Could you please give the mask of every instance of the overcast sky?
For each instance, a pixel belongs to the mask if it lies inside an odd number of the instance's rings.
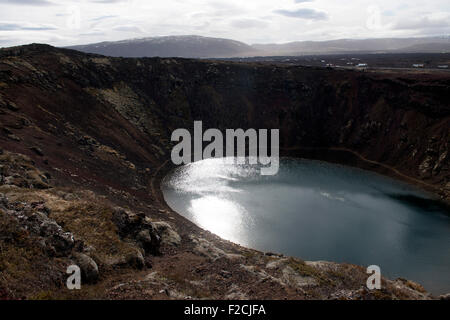
[[[398,37],[445,35],[450,35],[450,0],[430,0],[426,1],[410,0],[266,0],[89,0],[74,1],[68,0],[0,0],[0,46],[8,46],[36,42],[59,46],[153,36],[194,34],[198,35],[229,38],[250,43],[280,43],[299,40],[322,40],[346,38]]]

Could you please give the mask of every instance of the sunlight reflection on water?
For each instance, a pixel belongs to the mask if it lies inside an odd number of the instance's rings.
[[[237,242],[244,241],[246,236],[245,230],[251,227],[251,221],[246,210],[235,202],[215,196],[208,195],[203,197],[191,200],[189,210],[193,216],[193,221],[201,227],[214,233],[228,240]]]

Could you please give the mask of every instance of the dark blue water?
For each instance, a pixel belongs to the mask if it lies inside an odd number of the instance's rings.
[[[389,278],[403,277],[419,282],[428,290],[436,294],[450,292],[450,214],[427,195],[410,186],[367,171],[317,161],[282,159],[279,172],[276,176],[260,176],[258,166],[251,166],[228,164],[222,159],[210,159],[180,167],[163,181],[163,194],[169,206],[201,227],[239,244],[264,251],[272,251],[300,257],[306,260],[323,260],[352,263],[366,266],[379,265],[383,275]]]

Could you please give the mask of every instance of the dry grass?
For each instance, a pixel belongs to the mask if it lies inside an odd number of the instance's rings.
[[[302,260],[295,258],[289,258],[287,265],[289,266],[300,275],[304,277],[309,277],[313,278],[318,281],[318,283],[322,286],[335,286],[335,282],[318,269],[308,265]]]

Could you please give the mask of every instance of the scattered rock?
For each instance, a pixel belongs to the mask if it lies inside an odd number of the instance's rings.
[[[142,248],[143,248],[145,252],[150,252],[153,250],[153,246],[154,242],[151,235],[149,230],[147,229],[143,229],[145,230],[142,230],[137,234],[136,239],[139,243]]]
[[[446,151],[439,155],[438,159],[435,164],[432,171],[433,173],[433,175],[437,175],[440,171],[441,170],[444,163],[447,158],[447,156],[448,152]]]
[[[421,300],[426,300],[430,299],[430,294],[426,292],[424,288],[420,285],[412,281],[400,278],[395,280],[394,281],[386,279],[386,282],[394,287],[398,290],[409,295],[411,300],[412,299]]]
[[[450,293],[445,294],[441,295],[439,297],[440,300],[450,300]]]
[[[422,178],[432,177],[431,176],[432,172],[432,168],[433,158],[430,156],[426,156],[426,157],[419,167],[419,173]]]
[[[240,267],[250,273],[257,278],[259,282],[271,281],[279,284],[283,287],[285,285],[284,281],[269,274],[263,269],[255,266],[251,266],[243,265],[241,263]]]
[[[224,278],[228,278],[232,277],[232,276],[231,272],[230,272],[226,270],[221,270],[219,274]]]
[[[140,269],[144,268],[145,264],[145,260],[142,254],[139,250],[136,249],[127,254],[125,260],[126,258],[126,264],[131,267],[135,268]]]
[[[169,223],[160,221],[162,222],[153,222],[152,224],[161,238],[161,243],[164,244],[174,246],[178,246],[181,242],[181,238],[178,233],[174,231],[174,230],[170,225]]]
[[[7,102],[6,107],[10,110],[16,112],[20,110],[20,109],[15,103],[11,102]]]
[[[220,258],[225,256],[226,254],[224,251],[218,248],[211,243],[205,239],[201,238],[198,238],[194,236],[191,236],[192,241],[197,245],[194,248],[194,252],[202,256],[204,256],[214,261]]]
[[[80,267],[82,276],[82,280],[87,283],[96,283],[99,277],[99,272],[97,264],[92,258],[85,254],[81,253],[75,253],[72,258],[74,259],[76,264]]]
[[[283,257],[283,254],[281,254],[270,252],[266,252],[265,255],[271,257]]]
[[[284,282],[294,287],[300,288],[306,286],[314,286],[318,285],[317,281],[312,277],[306,276],[302,276],[295,271],[294,269],[289,266],[286,266],[282,271],[282,278]]]
[[[70,254],[75,245],[74,237],[72,233],[64,231],[62,227],[53,220],[48,217],[49,210],[41,204],[31,203],[11,203],[5,196],[1,196],[0,210],[2,208],[12,217],[16,220],[23,229],[28,231],[32,235],[39,238],[43,248],[49,255],[59,257],[66,257]]]
[[[198,238],[193,235],[189,236],[195,245],[194,249],[194,253],[208,258],[213,261],[217,260],[221,258],[225,258],[229,260],[240,260],[244,258],[241,254],[228,253],[217,247],[213,244],[205,239],[202,238]]]
[[[9,134],[7,135],[9,139],[19,142],[21,141],[21,137],[20,139],[17,135],[13,134]]]
[[[450,191],[450,182],[447,182],[444,188],[446,189],[444,190]]]
[[[363,287],[356,290],[344,289],[338,290],[332,293],[328,298],[328,299],[333,300],[358,300],[362,299],[366,294],[367,296],[367,289]]]
[[[247,300],[248,298],[248,296],[244,293],[242,291],[236,284],[232,284],[231,288],[228,291],[225,297],[225,299],[234,300]]]
[[[278,269],[285,265],[288,260],[287,258],[283,259],[278,259],[271,261],[266,264],[266,268],[269,269]]]
[[[327,261],[305,261],[305,264],[312,267],[316,268],[320,270],[328,270],[333,269],[338,266],[337,265],[336,263]]]
[[[42,151],[39,147],[33,146],[32,147],[28,148],[36,154],[40,156],[43,156],[44,155]]]
[[[144,215],[138,215],[119,207],[115,207],[113,213],[113,221],[118,228],[119,234],[122,238],[129,238],[138,242],[146,253],[159,254],[159,251],[161,243],[161,237],[153,223]]]
[[[9,135],[13,134],[13,130],[12,132],[8,127],[2,127],[2,131],[6,134]]]

